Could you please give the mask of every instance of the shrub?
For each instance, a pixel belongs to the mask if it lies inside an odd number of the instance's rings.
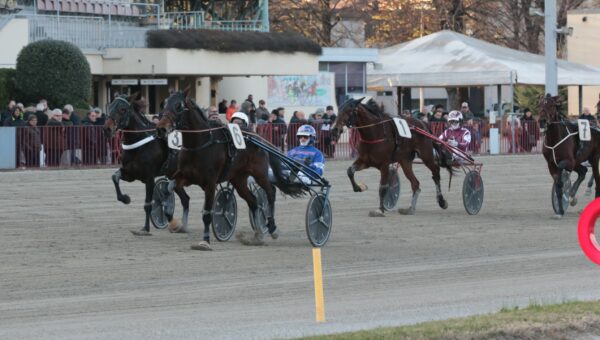
[[[47,99],[50,107],[60,107],[68,103],[75,105],[79,103],[85,102],[89,99],[91,90],[91,75],[89,63],[79,48],[70,43],[56,40],[42,40],[28,45],[22,49],[17,58],[16,73],[16,80],[15,84],[20,94],[20,100],[24,102],[35,102],[43,98]]]
[[[15,73],[16,73],[15,69],[0,69],[0,110],[4,110],[10,99],[16,99],[15,80]]]

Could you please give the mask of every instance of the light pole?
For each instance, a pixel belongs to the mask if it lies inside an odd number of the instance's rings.
[[[556,11],[556,0],[545,0],[545,11],[544,15],[545,21],[545,58],[546,62],[545,67],[545,92],[554,96],[558,95],[557,74],[556,45],[556,22],[557,18]]]

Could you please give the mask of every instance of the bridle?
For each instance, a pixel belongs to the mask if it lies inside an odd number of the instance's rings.
[[[554,163],[558,166],[558,162],[556,156],[556,149],[570,138],[576,135],[580,132],[577,130],[571,132],[564,119],[559,120],[560,114],[556,109],[558,105],[554,103],[549,102],[552,97],[546,97],[541,100],[540,106],[540,111],[546,118],[546,123],[548,127],[553,124],[557,124],[559,129],[561,125],[566,129],[567,135],[551,146],[547,144],[547,140],[548,136],[547,131],[546,132],[543,144],[544,148],[551,149]],[[550,104],[554,104],[554,117],[552,117],[557,120],[551,120],[546,107]],[[559,135],[560,137],[560,130]]]

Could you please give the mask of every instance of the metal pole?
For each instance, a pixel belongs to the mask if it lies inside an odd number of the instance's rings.
[[[579,85],[578,88],[578,103],[579,103],[578,107],[579,111],[578,110],[577,115],[579,115],[582,113],[583,103],[582,104],[583,99],[583,95],[582,91],[583,91],[582,85]]]
[[[269,32],[270,30],[269,17],[268,4],[268,0],[263,0],[261,1],[262,23],[262,31],[265,32]]]
[[[511,69],[510,76],[511,94],[511,99],[510,103],[511,103],[510,111],[512,114],[512,122],[511,126],[512,140],[512,148],[513,154],[516,153],[515,127],[516,113],[515,111],[514,113],[514,81],[513,72]]]
[[[546,62],[545,73],[546,80],[545,85],[545,91],[553,96],[558,95],[557,76],[556,44],[556,22],[557,18],[556,11],[556,0],[545,0],[545,51],[545,58]]]

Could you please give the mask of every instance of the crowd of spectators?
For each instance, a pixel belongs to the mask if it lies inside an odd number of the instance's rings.
[[[106,140],[98,127],[103,126],[106,118],[100,108],[94,108],[86,112],[86,117],[82,119],[74,109],[73,105],[67,104],[62,108],[49,109],[47,100],[41,99],[37,104],[26,107],[22,103],[18,103],[13,100],[9,101],[5,110],[0,113],[0,126],[11,127],[17,127],[17,158],[18,166],[22,167],[57,166],[63,164],[72,164],[77,165],[82,164],[91,165],[106,162],[108,154]]]

